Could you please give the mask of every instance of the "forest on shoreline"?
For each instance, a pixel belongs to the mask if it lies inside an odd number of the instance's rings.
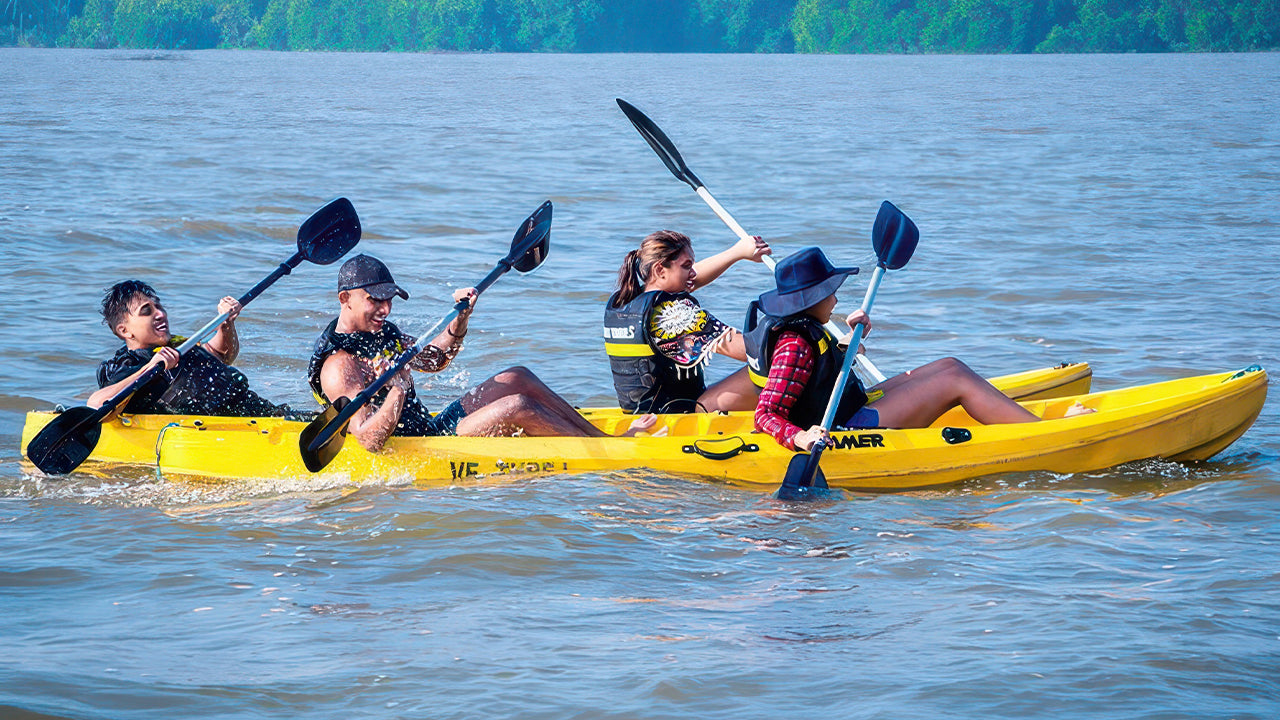
[[[0,45],[164,49],[248,48],[282,50],[547,52],[1000,53],[1153,52],[1221,52],[1280,50],[1280,0],[1,0]]]

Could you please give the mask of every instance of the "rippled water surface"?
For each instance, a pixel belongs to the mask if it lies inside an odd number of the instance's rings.
[[[747,229],[771,239],[780,254],[818,243],[841,262],[867,262],[875,206],[890,198],[918,221],[924,239],[910,265],[884,281],[870,347],[881,368],[900,370],[952,354],[991,376],[1076,359],[1092,363],[1098,389],[1249,366],[1280,367],[1280,205],[1280,56],[927,57],[430,55],[108,52],[1,49],[0,62],[0,277],[10,298],[0,340],[0,716],[92,718],[252,717],[503,718],[1273,718],[1280,714],[1280,482],[1280,419],[1273,399],[1248,434],[1212,461],[1191,466],[1152,461],[1095,473],[1000,475],[947,489],[795,507],[738,489],[650,471],[518,480],[426,491],[396,484],[193,484],[159,479],[146,470],[92,466],[56,482],[23,473],[17,440],[26,410],[83,402],[114,342],[95,314],[103,287],[134,275],[156,284],[180,333],[214,316],[217,297],[244,292],[290,254],[298,222],[332,196],[349,196],[365,224],[361,249],[384,258],[413,297],[394,311],[409,332],[445,314],[448,288],[476,283],[503,253],[519,221],[548,197],[557,205],[551,259],[533,276],[505,278],[482,298],[465,354],[421,391],[437,405],[503,367],[523,362],[576,404],[607,405],[613,397],[596,325],[623,252],[658,227],[686,230],[704,255],[733,240],[709,209],[663,168],[612,103],[619,95],[642,107],[672,135],[692,168]],[[254,302],[240,322],[243,367],[264,396],[306,408],[305,356],[333,309],[334,268],[301,267]],[[755,266],[739,266],[699,295],[712,311],[732,321],[771,278]]]

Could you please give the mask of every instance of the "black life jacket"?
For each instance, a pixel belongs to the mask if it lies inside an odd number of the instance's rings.
[[[792,410],[788,421],[805,429],[821,423],[843,363],[845,354],[838,345],[838,341],[812,316],[801,314],[780,318],[766,314],[760,307],[757,300],[749,305],[744,331],[744,340],[748,361],[748,373],[753,383],[762,388],[766,385],[778,337],[785,331],[795,331],[813,348],[816,360],[814,371]],[[837,424],[848,420],[859,409],[866,404],[868,399],[864,388],[856,376],[850,376],[834,417]]]
[[[656,349],[648,330],[650,314],[657,302],[682,298],[688,294],[673,294],[655,290],[643,293],[622,307],[615,307],[617,293],[610,297],[605,309],[603,325],[605,348],[609,358],[619,405],[624,411],[635,413],[661,412],[680,413],[697,411],[696,401],[706,388],[702,365],[684,368]]]
[[[308,380],[313,393],[322,406],[328,406],[330,401],[323,392],[320,377],[324,362],[332,353],[341,350],[361,359],[371,360],[382,356],[393,360],[411,348],[417,340],[401,331],[393,323],[386,321],[377,333],[364,332],[340,333],[336,331],[336,317],[325,329],[317,340],[308,368]],[[398,423],[392,434],[396,436],[420,436],[433,434],[430,424],[431,415],[426,407],[416,396],[416,390],[410,387]],[[370,401],[375,408],[382,405],[390,388],[385,385]]]
[[[277,405],[266,400],[249,389],[247,377],[237,369],[224,363],[200,345],[184,353],[175,369],[162,371],[143,387],[138,389],[125,405],[124,412],[136,414],[169,414],[261,417],[287,415],[290,411],[287,405]],[[96,374],[100,388],[123,380],[146,364],[154,355],[155,349],[129,349],[123,346],[112,358],[101,363]],[[183,339],[175,338],[169,346],[176,346]]]

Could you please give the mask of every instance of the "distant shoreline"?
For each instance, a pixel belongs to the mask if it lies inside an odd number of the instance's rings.
[[[976,0],[960,3],[925,0],[676,0],[543,0],[535,4],[520,0],[242,0],[70,0],[66,3],[32,2],[0,19],[0,46],[110,48],[148,50],[244,49],[379,52],[754,53],[783,54],[1023,54],[1248,52],[1280,50],[1280,6],[1271,0],[1150,0],[1139,7],[1088,0]]]
[[[1255,49],[1202,51],[1198,50],[1120,51],[993,52],[935,51],[921,52],[764,52],[642,51],[475,50],[436,49],[422,50],[376,50],[333,48],[282,49],[254,47],[169,48],[128,47],[124,46],[102,47],[6,44],[0,43],[0,49],[71,50],[102,52],[130,52],[142,54],[151,53],[158,56],[176,53],[198,52],[335,53],[366,54],[449,55],[663,55],[671,56],[690,55],[730,56],[735,55],[758,56],[813,56],[817,57],[896,56],[938,57],[1027,56],[1048,57],[1052,56],[1127,55],[1193,55],[1267,54],[1280,52],[1280,47]],[[161,56],[150,59],[166,59]]]

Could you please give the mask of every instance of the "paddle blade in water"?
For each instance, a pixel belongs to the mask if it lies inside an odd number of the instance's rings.
[[[872,240],[874,249],[879,260],[879,264],[889,270],[895,270],[904,266],[912,256],[919,240],[919,232],[915,223],[898,208],[887,200],[883,201],[873,226]]]
[[[549,243],[553,212],[552,202],[548,200],[524,221],[513,238],[511,255],[513,268],[522,273],[526,273],[540,266],[549,253]]]
[[[70,409],[60,414],[40,431],[27,446],[26,453],[29,460],[46,475],[64,475],[71,472],[89,457],[98,442],[101,432],[99,411],[85,406]]]
[[[318,472],[331,463],[343,447],[347,433],[346,423],[324,443],[313,451],[310,446],[323,429],[336,419],[344,406],[349,402],[348,398],[340,397],[336,403],[330,405],[301,431],[299,438],[300,452],[305,465],[310,472]]]
[[[359,242],[361,235],[360,221],[351,202],[345,198],[338,198],[318,210],[299,227],[297,239],[299,252],[303,258],[315,264],[324,265],[330,264],[341,258]]]
[[[686,165],[674,144],[657,125],[642,112],[622,99],[616,98],[617,104],[650,146],[673,174],[696,190],[703,185]]]
[[[804,501],[837,499],[843,493],[829,489],[825,476],[817,462],[820,452],[816,458],[814,454],[798,453],[790,460],[783,482],[774,496],[777,499],[787,501]]]

